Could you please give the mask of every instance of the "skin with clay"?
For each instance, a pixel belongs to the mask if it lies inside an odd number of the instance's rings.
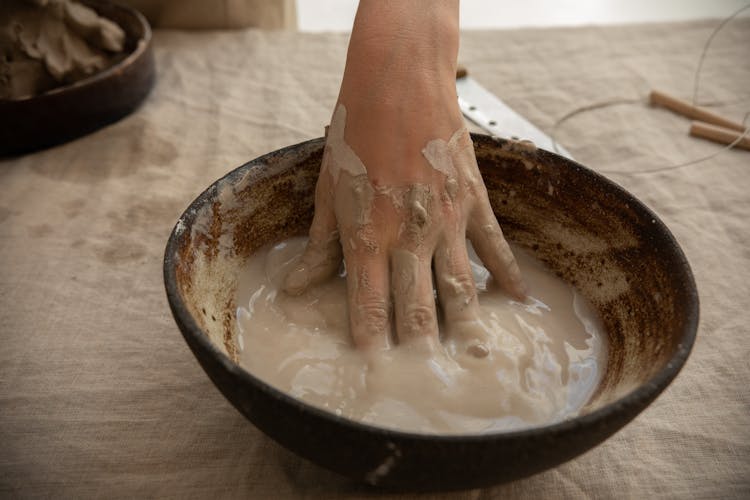
[[[93,9],[72,0],[1,0],[0,5],[0,99],[17,99],[33,96],[61,85],[71,83],[96,73],[112,65],[124,48],[125,33],[117,24],[97,14]]]
[[[476,163],[472,144],[456,101],[454,78],[458,47],[458,1],[418,1],[409,2],[361,0],[356,17],[339,98],[327,134],[327,142],[316,192],[316,209],[307,247],[297,266],[285,277],[284,290],[294,296],[334,275],[343,259],[346,265],[349,325],[354,344],[366,352],[387,349],[394,340],[403,346],[433,353],[438,345],[438,313],[433,292],[436,288],[445,329],[469,354],[481,358],[490,354],[486,332],[479,323],[479,305],[466,246],[467,236],[496,281],[512,296],[522,300],[526,295],[519,269],[494,215]]]

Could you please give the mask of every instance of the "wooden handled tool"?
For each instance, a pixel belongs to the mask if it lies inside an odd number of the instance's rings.
[[[707,110],[693,105],[664,93],[652,89],[650,96],[650,101],[652,105],[657,105],[662,106],[686,117],[740,132],[744,132],[745,128],[742,124],[729,120]]]
[[[730,144],[739,139],[745,132],[738,132],[729,129],[706,123],[694,121],[691,125],[690,134],[692,136],[704,138],[722,144]],[[734,147],[750,150],[750,138],[746,134]]]

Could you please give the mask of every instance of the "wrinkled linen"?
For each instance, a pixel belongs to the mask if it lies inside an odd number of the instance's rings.
[[[266,152],[321,135],[334,107],[345,59],[346,35],[248,31],[193,33],[158,31],[154,37],[159,79],[153,92],[134,114],[86,137],[45,151],[0,162],[0,496],[225,498],[370,497],[373,491],[319,468],[280,447],[244,419],[214,388],[184,343],[169,313],[161,272],[164,245],[179,214],[202,190],[227,171]],[[733,150],[698,165],[657,174],[608,174],[657,212],[677,237],[693,268],[701,297],[701,325],[693,353],[675,382],[631,424],[601,445],[577,459],[527,479],[489,489],[423,497],[478,498],[747,497],[750,487],[750,306],[750,193],[750,152]],[[544,130],[572,108],[614,98],[642,98],[652,86],[689,100],[700,49],[718,20],[689,23],[463,33],[460,60],[479,81]],[[577,116],[561,126],[556,137],[581,163],[601,171],[629,171],[682,162],[714,153],[720,146],[687,136],[688,121],[669,112],[639,104],[615,107]],[[706,59],[698,100],[739,121],[750,108],[749,20],[735,20],[717,36]]]

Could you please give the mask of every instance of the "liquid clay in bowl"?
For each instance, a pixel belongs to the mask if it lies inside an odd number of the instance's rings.
[[[699,312],[698,297],[690,267],[673,236],[655,214],[617,185],[570,160],[525,144],[473,135],[476,156],[494,210],[506,237],[574,287],[598,311],[606,335],[607,357],[603,376],[580,415],[554,423],[520,430],[448,435],[407,432],[356,422],[307,404],[267,384],[239,366],[236,291],[247,258],[263,247],[307,232],[312,219],[314,190],[325,140],[317,139],[269,153],[234,170],[208,188],[186,210],[172,232],[165,252],[164,273],[169,303],[178,327],[203,368],[227,399],[256,426],[279,443],[315,463],[355,479],[387,487],[410,490],[444,490],[481,487],[527,476],[569,460],[607,439],[649,405],[674,378],[686,360],[695,339]]]

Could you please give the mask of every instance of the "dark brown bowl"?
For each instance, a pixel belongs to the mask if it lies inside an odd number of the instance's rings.
[[[164,263],[164,277],[170,307],[183,336],[210,378],[231,403],[260,429],[281,444],[316,463],[356,479],[383,486],[413,490],[436,490],[480,487],[527,476],[569,460],[603,441],[643,411],[672,380],[686,361],[696,335],[699,312],[698,295],[688,262],[672,235],[654,213],[620,187],[576,163],[549,152],[525,148],[521,144],[474,135],[478,162],[497,216],[507,236],[524,247],[578,289],[600,312],[608,335],[609,353],[604,379],[581,416],[552,425],[519,431],[456,436],[420,435],[360,424],[314,408],[271,387],[237,365],[234,296],[238,271],[247,257],[261,246],[307,232],[313,213],[313,193],[322,154],[324,139],[316,139],[267,154],[236,169],[212,185],[192,203],[179,220],[168,241]]]
[[[129,114],[145,99],[153,85],[155,78],[154,59],[151,45],[152,33],[147,21],[137,10],[103,1],[81,0],[101,15],[116,22],[126,33],[125,51],[128,55],[116,64],[98,73],[74,83],[55,88],[36,96],[15,100],[0,99],[0,157],[21,154],[45,148],[71,140],[94,131]]]

